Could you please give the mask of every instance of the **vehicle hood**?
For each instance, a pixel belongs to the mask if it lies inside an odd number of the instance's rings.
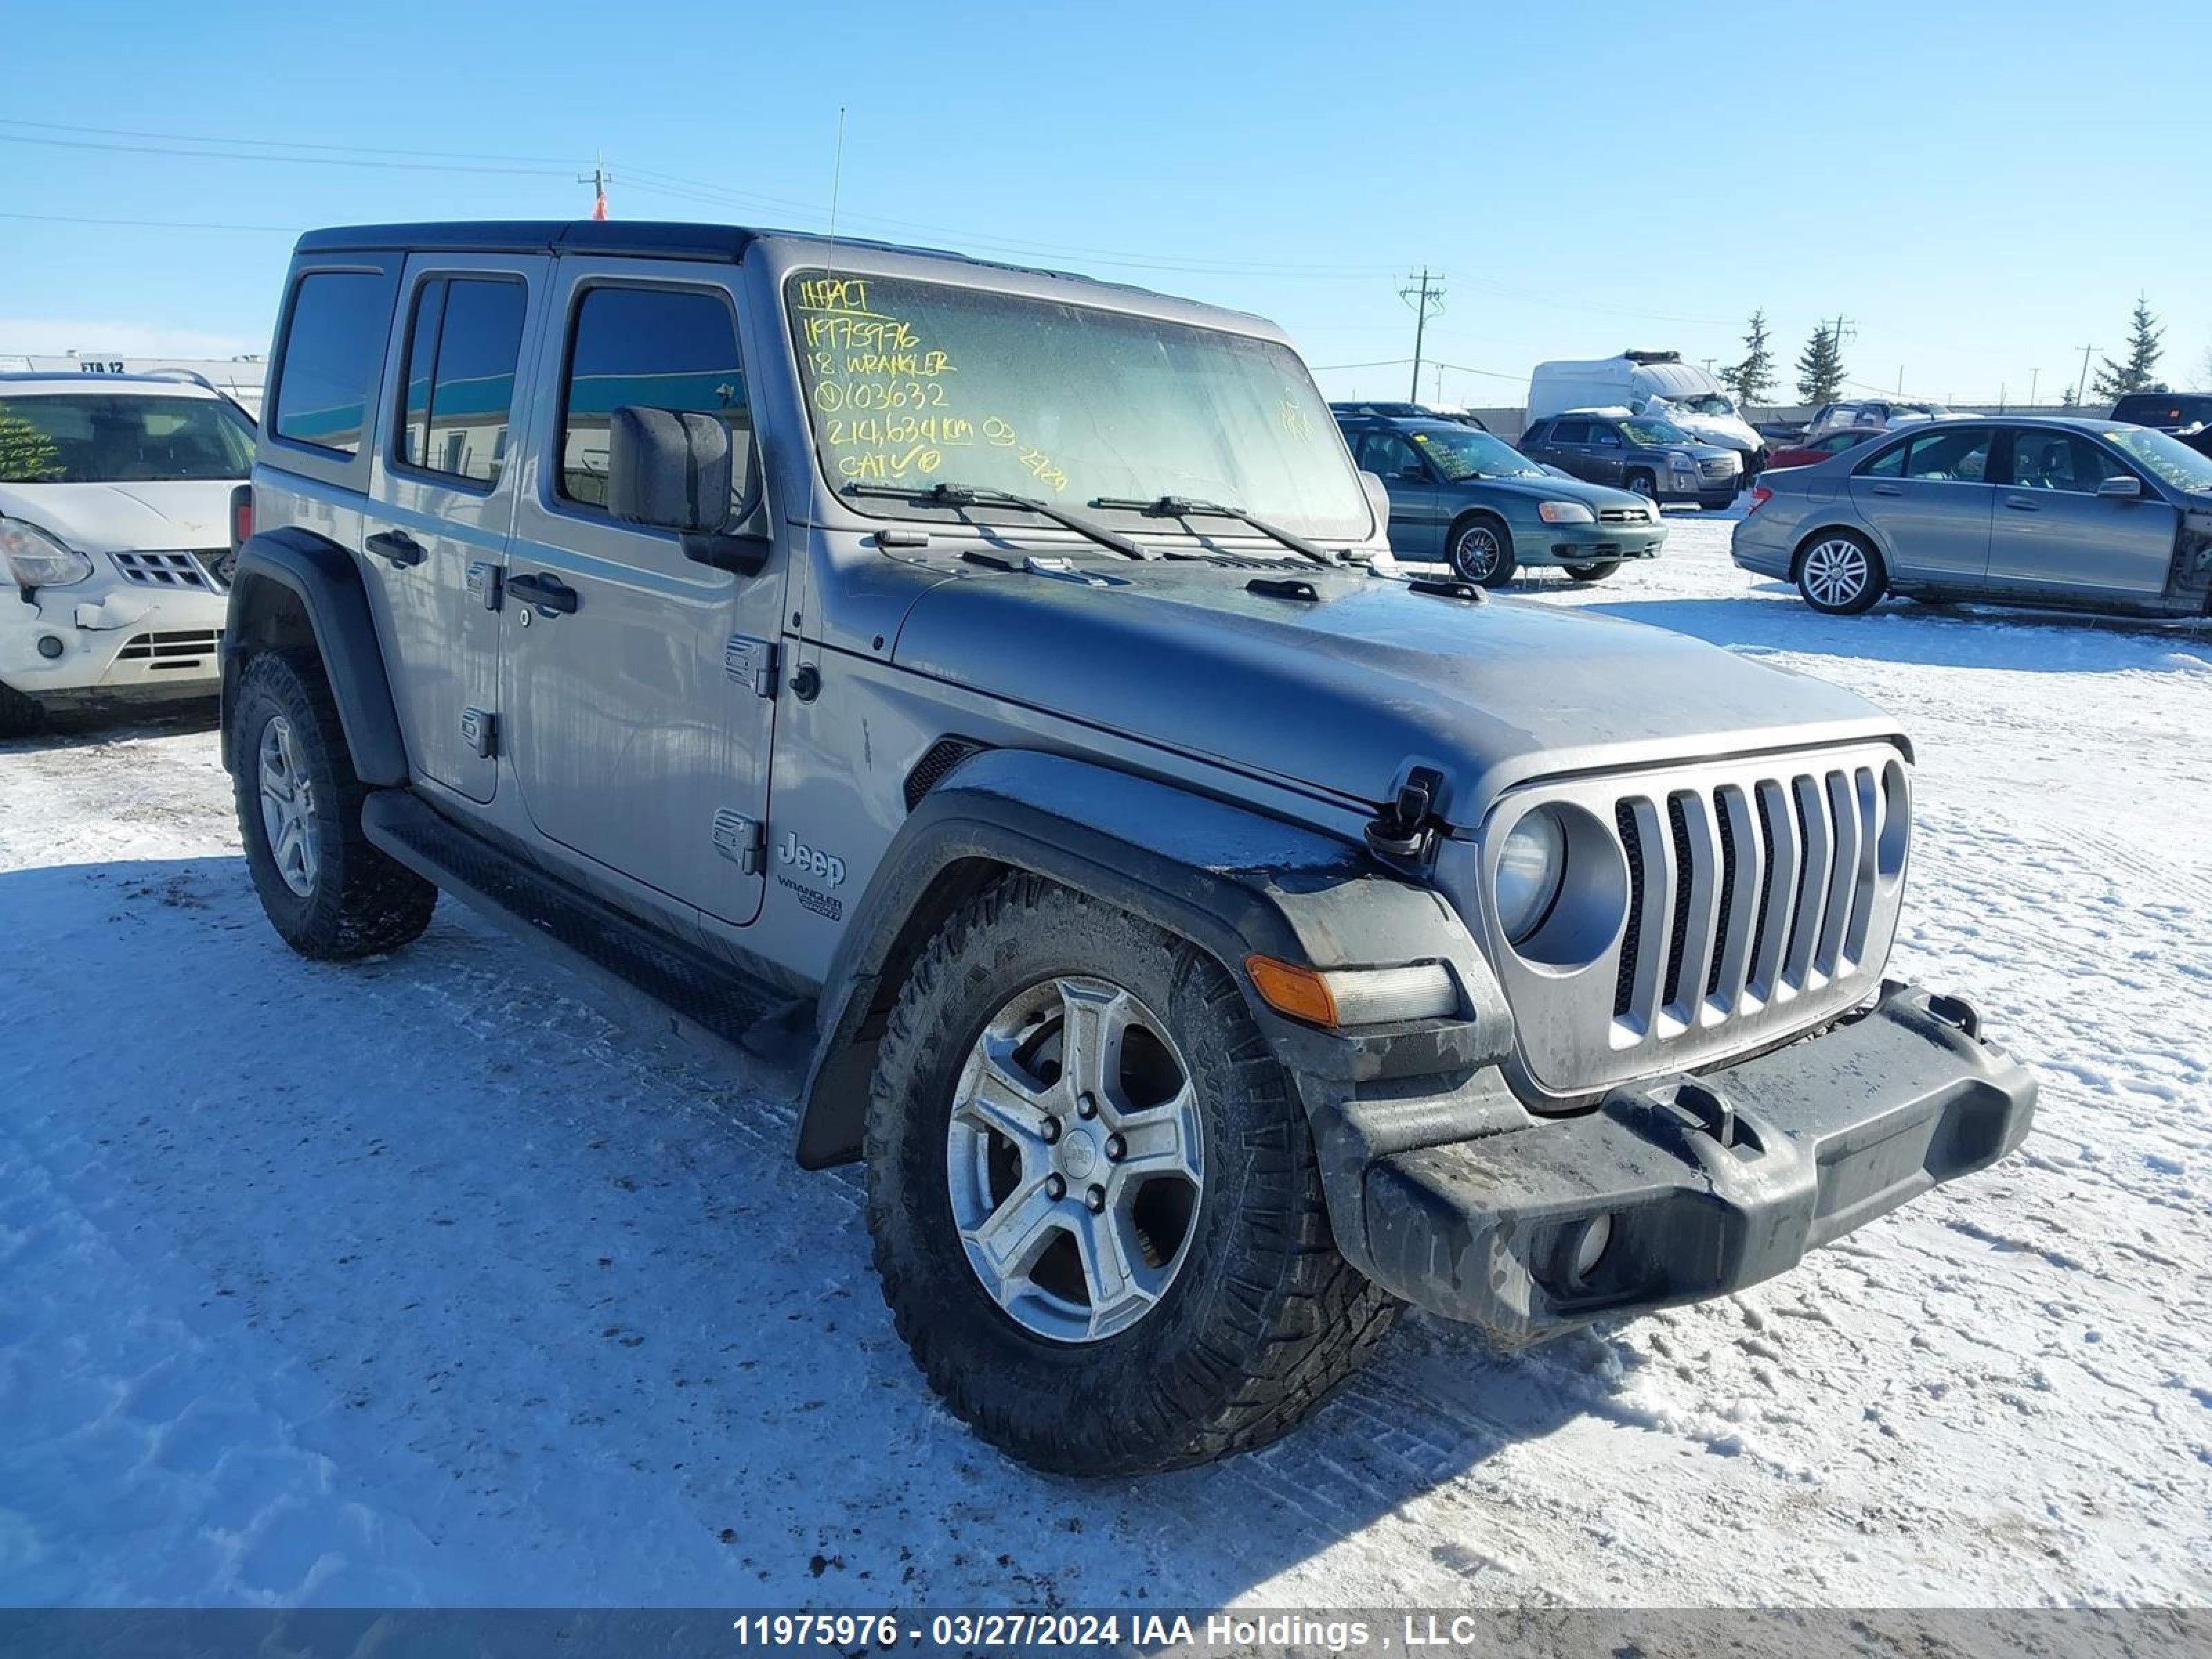
[[[1711,444],[1740,453],[1747,453],[1759,449],[1761,440],[1746,422],[1731,417],[1698,414],[1689,415],[1676,413],[1668,417],[1692,435]]]
[[[1534,501],[1564,501],[1577,502],[1594,508],[1645,506],[1644,498],[1623,490],[1572,479],[1570,475],[1538,477],[1486,477],[1449,483],[1443,488],[1466,495],[1510,496]]]
[[[229,545],[228,505],[234,483],[218,480],[0,485],[0,515],[24,520],[80,550],[90,552],[216,549]]]
[[[1048,575],[978,574],[939,583],[909,610],[893,650],[896,663],[915,672],[1251,774],[1377,805],[1392,798],[1412,766],[1435,767],[1446,779],[1439,809],[1454,825],[1473,826],[1500,790],[1540,775],[1696,759],[1897,733],[1895,723],[1853,694],[1668,631],[1532,601],[1471,601],[1425,595],[1379,575],[1285,568],[1279,576],[1310,581],[1319,598],[1306,602],[1249,592],[1251,571],[1167,565],[1111,568],[1104,586]]]

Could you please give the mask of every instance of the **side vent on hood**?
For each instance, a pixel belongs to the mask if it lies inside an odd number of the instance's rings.
[[[965,759],[985,750],[988,745],[960,738],[947,737],[933,745],[913,767],[904,781],[903,792],[907,810],[911,812],[921,799]]]

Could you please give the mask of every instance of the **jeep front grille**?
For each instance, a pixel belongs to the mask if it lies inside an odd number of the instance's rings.
[[[144,586],[183,588],[217,593],[228,592],[228,583],[226,574],[228,555],[226,550],[118,552],[108,555],[127,581]]]
[[[1498,936],[1484,877],[1469,874],[1482,902],[1483,928],[1516,1019],[1522,1064],[1540,1094],[1582,1097],[1637,1079],[1703,1065],[1782,1039],[1843,1012],[1875,988],[1897,923],[1909,830],[1909,778],[1900,753],[1888,744],[1537,786],[1508,797],[1492,817],[1492,837],[1540,805],[1571,812],[1583,830],[1570,855],[1569,882],[1598,880],[1619,907],[1610,936],[1601,923],[1566,952],[1545,951],[1541,929],[1523,954]]]

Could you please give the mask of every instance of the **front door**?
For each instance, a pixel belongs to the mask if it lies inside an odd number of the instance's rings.
[[[1850,486],[1853,501],[1887,541],[1895,575],[1970,588],[1980,587],[1988,570],[1996,492],[1990,469],[1997,430],[1995,427],[1943,428],[1920,434],[1884,449],[1856,469]]]
[[[1390,504],[1389,538],[1394,556],[1419,562],[1439,560],[1446,556],[1443,544],[1445,526],[1441,520],[1437,489],[1425,463],[1401,434],[1385,428],[1359,433],[1353,449],[1358,468],[1376,474],[1383,480]]]
[[[532,293],[542,294],[550,261],[543,257],[414,256],[404,269],[401,301],[406,325],[398,332],[385,382],[392,392],[372,464],[369,506],[363,520],[363,562],[391,672],[395,706],[414,765],[426,776],[479,802],[492,799],[497,777],[495,726],[500,641],[497,592],[514,504],[516,468],[509,464],[528,441],[522,426],[532,401],[525,343]]]
[[[2142,600],[2160,597],[2167,586],[2176,546],[2179,514],[2143,483],[2140,498],[2100,497],[2096,491],[2107,477],[2139,477],[2133,468],[2086,435],[2048,428],[2014,428],[2009,480],[1998,488],[1988,577],[1990,589],[2023,599],[2043,593],[2096,594]]]
[[[550,840],[720,920],[743,926],[758,915],[764,889],[762,868],[783,562],[749,579],[687,560],[675,534],[618,522],[607,513],[607,435],[613,410],[628,405],[710,412],[728,422],[740,457],[751,454],[753,439],[731,266],[657,264],[649,281],[583,259],[559,261],[539,361],[560,388],[560,427],[535,445],[512,541],[504,662],[515,773],[533,826]],[[748,488],[757,468],[738,468]]]

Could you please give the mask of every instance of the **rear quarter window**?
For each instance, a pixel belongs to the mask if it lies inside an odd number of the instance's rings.
[[[348,457],[359,453],[380,374],[391,313],[393,285],[389,275],[374,271],[318,271],[303,276],[295,291],[280,355],[279,379],[269,426],[276,437]]]

